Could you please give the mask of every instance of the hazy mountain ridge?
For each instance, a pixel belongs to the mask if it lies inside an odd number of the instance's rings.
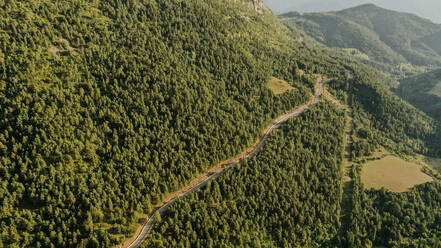
[[[391,72],[399,73],[403,65],[409,64],[415,67],[424,67],[428,68],[441,66],[441,48],[437,41],[441,39],[441,25],[435,24],[427,20],[411,14],[397,12],[380,8],[372,4],[367,4],[335,12],[298,14],[294,13],[288,13],[281,16],[285,18],[287,24],[295,26],[303,30],[309,35],[318,41],[330,47],[336,47],[346,49],[356,49],[369,56],[366,61],[372,64],[378,64]]]
[[[412,13],[427,19],[431,19],[434,23],[441,23],[441,16],[438,14],[441,13],[441,2],[437,0],[424,0],[420,1],[410,0],[390,0],[386,1],[378,0],[326,0],[328,1],[320,0],[293,0],[289,1],[283,0],[263,0],[276,14],[282,14],[291,11],[296,11],[304,13],[311,12],[319,12],[336,11],[368,3],[372,3],[384,8],[391,9],[401,12]]]

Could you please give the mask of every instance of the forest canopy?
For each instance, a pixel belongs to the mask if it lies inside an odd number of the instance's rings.
[[[284,26],[281,20],[268,11],[257,11],[238,2],[229,0],[93,0],[31,0],[27,1],[9,0],[0,3],[0,247],[111,247],[132,234],[140,216],[151,213],[154,207],[167,195],[186,185],[195,176],[221,161],[236,155],[255,142],[264,128],[273,118],[309,100],[318,74],[334,78],[329,89],[340,101],[353,105],[354,123],[361,136],[356,139],[353,157],[369,154],[381,144],[396,153],[439,155],[439,123],[394,96],[383,84],[389,79],[376,71],[309,41],[301,42],[299,29]],[[298,118],[276,133],[263,154],[258,156],[265,160],[247,161],[221,179],[227,182],[241,173],[255,173],[268,182],[280,183],[282,176],[291,172],[293,185],[277,189],[274,183],[266,194],[273,201],[279,198],[286,204],[293,204],[299,209],[311,205],[310,212],[303,216],[260,198],[244,199],[245,193],[240,187],[253,187],[250,192],[258,192],[264,185],[255,181],[258,177],[246,177],[246,183],[219,193],[218,189],[222,182],[216,182],[189,198],[189,202],[201,196],[211,199],[225,198],[232,201],[209,207],[228,210],[228,204],[256,209],[265,214],[258,218],[251,212],[247,216],[238,209],[236,215],[251,225],[255,220],[268,231],[260,233],[251,228],[245,239],[228,236],[230,244],[272,241],[276,245],[295,244],[312,245],[326,243],[337,233],[339,224],[338,213],[341,199],[340,170],[343,122],[343,113],[326,103],[321,103],[320,108]],[[266,86],[271,77],[286,81],[294,90],[276,96]],[[168,221],[178,209],[174,208],[155,229],[155,238],[148,245],[174,240],[161,241],[162,229],[169,230]],[[271,209],[306,224],[304,231],[291,220],[281,222],[269,213]],[[241,227],[239,221],[227,224],[221,235]],[[210,240],[222,240],[227,238],[205,234],[207,247]],[[301,238],[293,238],[285,227],[294,228]],[[275,142],[283,144],[292,153],[284,154]],[[233,194],[242,193],[241,201],[235,201]],[[286,194],[295,192],[300,197],[294,198]],[[296,138],[298,142],[292,144],[287,137]],[[353,80],[347,80],[348,72],[353,74]],[[276,151],[280,157],[272,159]],[[320,225],[311,224],[320,219]],[[321,134],[310,135],[315,130]]]

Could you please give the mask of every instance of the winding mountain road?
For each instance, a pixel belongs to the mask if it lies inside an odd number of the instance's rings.
[[[183,198],[193,192],[204,186],[209,182],[219,177],[228,169],[236,165],[240,159],[250,158],[260,151],[268,138],[271,131],[279,127],[280,125],[288,120],[301,114],[315,106],[320,100],[321,96],[324,92],[323,85],[331,80],[319,76],[318,80],[318,84],[315,88],[315,93],[311,100],[306,104],[302,105],[275,119],[265,130],[261,139],[259,139],[256,143],[241,154],[235,157],[220,163],[212,169],[201,175],[186,187],[174,193],[167,199],[163,201],[161,206],[156,211],[160,214],[164,213],[167,209],[179,199]],[[153,227],[155,220],[154,213],[149,218],[137,231],[133,237],[127,240],[122,244],[115,247],[122,248],[138,248],[145,240]]]

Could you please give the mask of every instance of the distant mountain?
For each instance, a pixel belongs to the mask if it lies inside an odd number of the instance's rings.
[[[356,49],[356,52],[352,51],[350,53],[362,54],[363,59],[373,64],[381,65],[388,68],[389,71],[402,71],[410,65],[413,67],[437,67],[441,65],[441,25],[436,24],[412,14],[402,13],[381,8],[371,4],[367,4],[336,12],[300,14],[293,12],[282,15],[285,19],[288,25],[295,26],[303,30],[318,41],[330,47],[335,47],[345,49]]]
[[[407,78],[400,81],[401,83],[399,87],[394,91],[404,99],[418,108],[422,110],[436,119],[441,120],[441,69],[440,69],[413,77]]]
[[[422,0],[418,1],[414,0],[390,0],[386,1],[380,0],[326,0],[328,1],[320,0],[264,0],[265,4],[271,8],[275,13],[279,14],[286,13],[290,11],[307,12],[318,12],[335,11],[367,3],[373,3],[381,7],[398,11],[412,13],[431,20],[437,23],[441,23],[441,5],[441,1],[435,0]]]

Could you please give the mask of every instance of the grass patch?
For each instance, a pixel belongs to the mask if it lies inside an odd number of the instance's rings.
[[[274,77],[271,77],[270,81],[268,82],[267,87],[276,95],[282,94],[292,90],[295,90],[295,88],[288,84],[288,82],[279,79]]]
[[[415,163],[409,162],[395,156],[389,155],[379,160],[371,161],[364,165],[361,178],[365,186],[368,188],[380,189],[384,187],[394,192],[406,192],[414,186],[420,184],[433,181],[433,178],[421,172],[422,166]]]

